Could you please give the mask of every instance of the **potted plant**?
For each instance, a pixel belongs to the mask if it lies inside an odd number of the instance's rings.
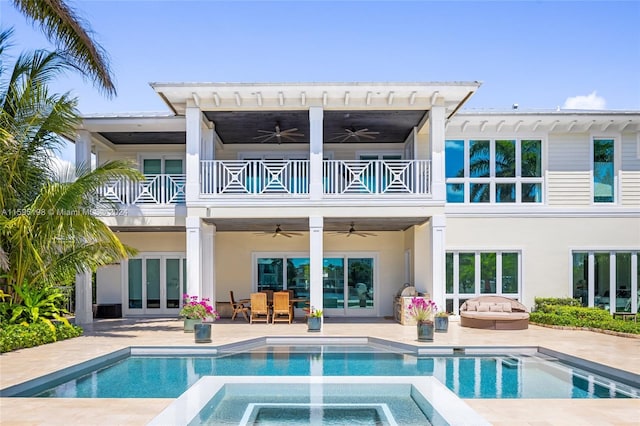
[[[450,314],[445,311],[438,311],[435,315],[435,332],[447,332],[448,330],[449,319],[449,315]]]
[[[308,327],[308,332],[317,332],[321,331],[322,321],[323,310],[318,310],[312,307],[310,311],[307,319]]]
[[[184,332],[195,332],[195,324],[202,324],[203,321],[208,319],[212,322],[220,318],[217,311],[213,309],[212,305],[209,303],[209,299],[205,298],[200,299],[199,296],[191,296],[187,294],[183,294],[183,306],[180,312],[180,316],[184,319]],[[207,323],[210,337],[210,329],[211,325]],[[205,326],[203,330],[208,329]]]
[[[434,316],[438,306],[430,299],[427,300],[422,297],[413,297],[410,304],[407,308],[414,319],[416,320],[418,336],[418,341],[433,341],[434,325]]]

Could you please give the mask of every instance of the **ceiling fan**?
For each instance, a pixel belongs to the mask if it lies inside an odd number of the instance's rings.
[[[371,140],[375,140],[377,137],[373,136],[381,133],[376,131],[371,131],[367,128],[360,129],[356,129],[352,126],[351,128],[345,128],[344,132],[334,133],[335,137],[330,140],[340,140],[340,142],[344,142],[350,139],[354,139],[359,142],[362,138]]]
[[[293,236],[301,236],[304,234],[297,232],[282,231],[280,224],[277,224],[275,229],[274,232],[269,231],[257,232],[253,234],[258,235],[270,235],[274,238],[278,236],[282,236],[287,238],[291,238]]]
[[[377,234],[370,232],[358,231],[356,230],[353,222],[352,222],[348,231],[336,231],[332,233],[337,234],[346,235],[346,237],[349,237],[353,235],[356,235],[360,237],[377,236]]]
[[[257,130],[258,133],[264,133],[263,135],[257,136],[252,139],[256,140],[260,140],[260,144],[261,143],[267,142],[275,138],[278,144],[282,143],[283,139],[287,141],[296,142],[295,137],[302,137],[305,135],[301,133],[297,133],[298,128],[294,128],[283,130],[281,129],[280,122],[276,122],[275,126],[274,131],[268,130]]]

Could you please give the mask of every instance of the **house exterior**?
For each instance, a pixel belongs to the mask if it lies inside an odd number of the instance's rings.
[[[85,116],[76,138],[76,161],[89,162],[92,152],[99,163],[122,158],[135,162],[147,178],[141,182],[114,182],[99,193],[115,204],[99,214],[139,255],[96,271],[97,304],[121,304],[123,316],[177,315],[183,292],[226,302],[232,290],[238,300],[260,289],[289,289],[328,316],[394,316],[394,297],[406,282],[431,296],[439,307],[455,314],[467,298],[495,293],[514,298],[531,307],[535,297],[579,297],[584,304],[612,311],[638,312],[640,232],[640,111],[466,111],[461,108],[480,86],[478,82],[443,83],[311,83],[305,84],[155,83],[151,85],[172,112],[163,114]],[[91,322],[91,275],[78,275],[76,313],[79,322]]]

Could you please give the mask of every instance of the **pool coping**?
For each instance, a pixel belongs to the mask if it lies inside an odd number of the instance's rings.
[[[264,336],[216,346],[191,346],[130,346],[109,353],[0,390],[0,397],[28,397],[36,393],[35,389],[58,385],[78,376],[109,365],[132,355],[142,356],[147,355],[199,356],[214,355],[222,353],[244,351],[266,346],[305,345],[370,345],[395,352],[402,352],[419,356],[438,355],[506,355],[515,354],[536,356],[540,354],[557,359],[571,366],[582,369],[635,388],[640,388],[640,375],[539,346],[455,346],[447,345],[421,346],[373,337],[332,337],[320,336],[308,337],[286,336],[272,337]]]
[[[355,376],[290,376],[286,377],[276,376],[207,376],[200,379],[150,422],[148,426],[160,426],[169,424],[178,425],[188,425],[213,398],[220,392],[224,392],[225,385],[230,384],[267,384],[277,389],[281,386],[300,384],[312,386],[338,384],[378,386],[387,385],[411,385],[410,395],[422,410],[430,408],[449,425],[462,425],[471,423],[477,426],[491,425],[483,417],[434,377]]]

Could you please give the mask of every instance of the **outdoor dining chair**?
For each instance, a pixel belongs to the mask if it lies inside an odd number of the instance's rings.
[[[249,308],[242,303],[235,301],[234,295],[234,291],[230,291],[230,303],[233,310],[232,317],[232,321],[236,319],[237,314],[241,313],[244,317],[246,321],[249,321],[249,317],[248,314]]]
[[[277,321],[286,321],[291,324],[293,317],[293,307],[290,302],[289,293],[288,291],[281,291],[279,292],[274,292],[273,297],[273,306],[272,323],[275,323]]]
[[[267,294],[260,292],[256,293],[251,293],[250,298],[251,302],[250,313],[250,323],[262,321],[269,323],[270,316],[267,301]]]

